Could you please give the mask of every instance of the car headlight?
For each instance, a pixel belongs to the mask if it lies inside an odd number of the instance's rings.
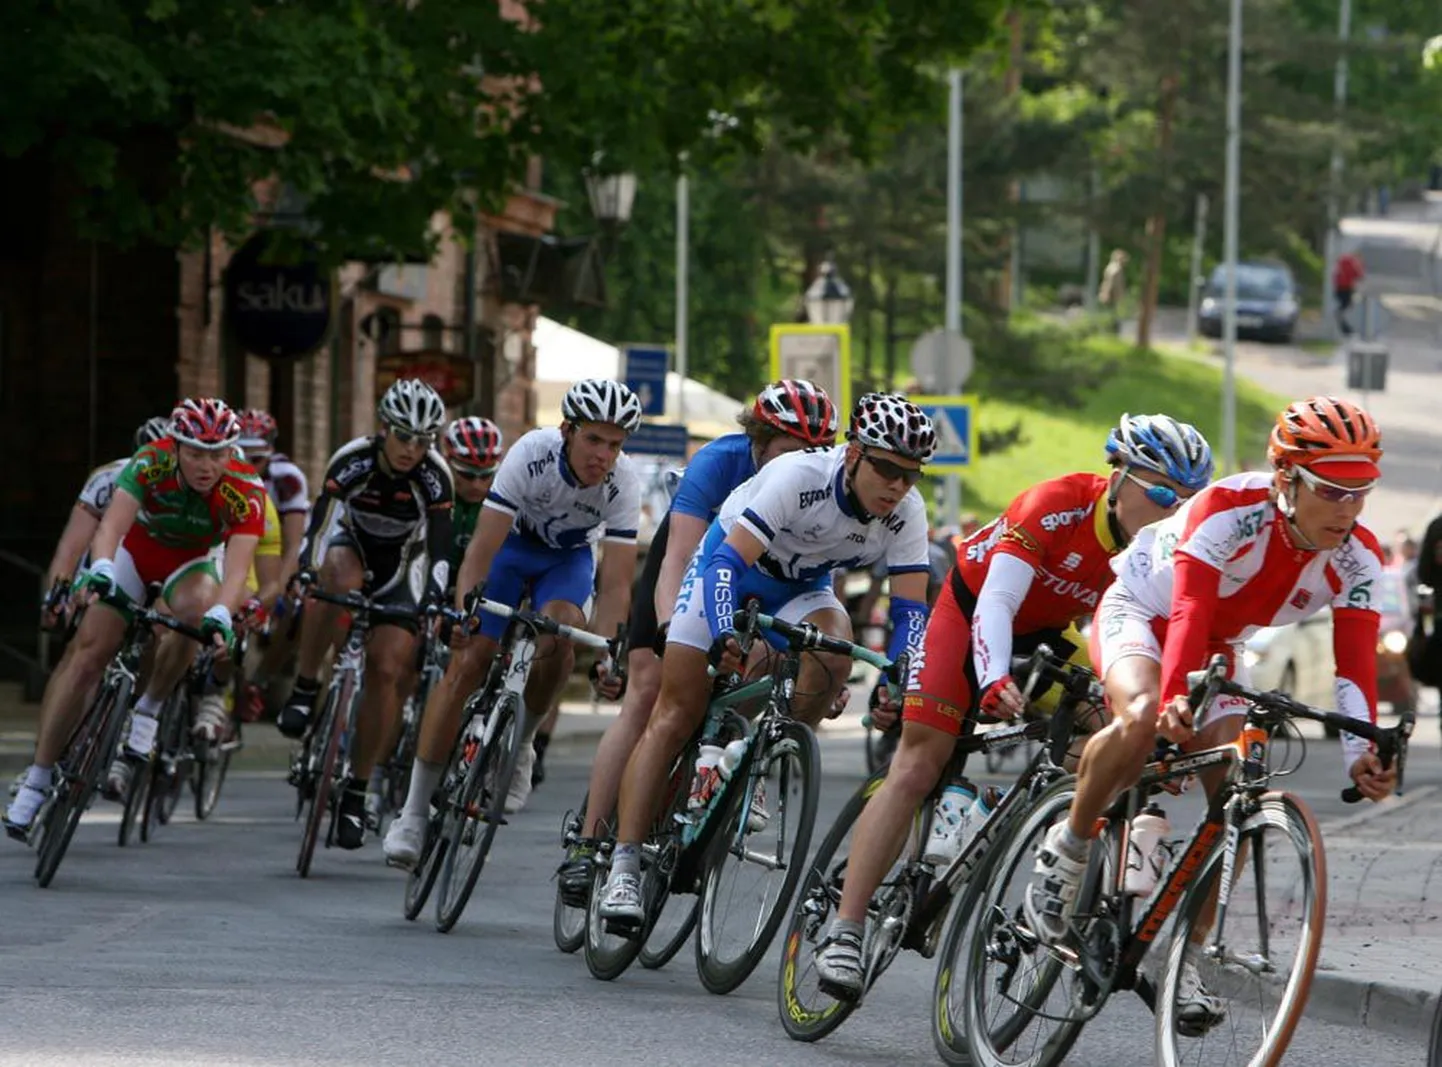
[[[1384,634],[1380,642],[1380,650],[1397,655],[1405,653],[1409,642],[1408,636],[1399,630],[1391,630]]]
[[[1243,649],[1243,662],[1245,667],[1249,669],[1255,668],[1259,664],[1265,660],[1265,652],[1256,650],[1252,648],[1248,647]]]
[[[1212,297],[1205,297],[1200,304],[1200,309],[1203,314],[1212,314],[1218,309],[1218,301]]]
[[[1297,313],[1298,309],[1298,305],[1294,299],[1290,297],[1285,297],[1276,302],[1273,308],[1273,312],[1275,316],[1283,318],[1288,318]]]

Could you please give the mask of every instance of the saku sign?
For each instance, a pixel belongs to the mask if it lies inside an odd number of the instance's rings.
[[[224,296],[227,327],[238,344],[250,353],[271,358],[300,358],[317,350],[329,339],[334,313],[334,280],[306,250],[298,261],[284,262],[267,254],[272,236],[268,230],[254,234],[231,258],[224,275]]]

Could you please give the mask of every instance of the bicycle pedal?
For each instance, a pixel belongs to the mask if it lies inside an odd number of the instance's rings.
[[[626,919],[613,918],[603,920],[603,927],[607,934],[633,941],[639,939],[644,927],[644,923]]]

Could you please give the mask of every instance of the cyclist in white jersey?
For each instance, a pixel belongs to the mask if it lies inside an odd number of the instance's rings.
[[[866,394],[855,405],[845,446],[791,453],[777,458],[728,497],[693,558],[678,595],[667,638],[660,695],[646,730],[627,764],[619,797],[617,842],[600,909],[602,916],[631,924],[642,921],[639,845],[654,817],[671,764],[701,722],[711,688],[708,665],[728,673],[741,669],[740,653],[732,627],[735,607],[750,595],[760,596],[763,610],[791,622],[807,621],[830,635],[851,639],[850,621],[832,586],[832,572],[865,567],[884,558],[892,578],[893,656],[919,648],[927,615],[925,599],[929,569],[925,504],[914,487],[935,447],[935,430],[923,412],[900,395]],[[805,657],[796,684],[795,714],[813,726],[826,711],[849,674],[849,662],[826,654]]]
[[[481,588],[486,599],[516,607],[528,592],[533,606],[557,622],[610,636],[628,618],[640,505],[640,481],[621,447],[641,422],[641,403],[625,385],[608,379],[588,379],[573,384],[563,399],[561,427],[536,429],[519,438],[504,455],[462,561],[456,587],[456,606],[464,607],[468,593]],[[483,681],[507,621],[482,612],[477,637],[456,626],[452,639],[453,654],[444,677],[433,689],[423,715],[407,801],[385,838],[385,856],[391,865],[410,868],[419,854],[432,796],[456,738],[462,703]],[[539,643],[524,702],[529,710],[517,765],[505,802],[506,813],[519,812],[529,798],[534,758],[533,736],[572,670],[575,654],[570,642],[543,635]],[[598,689],[607,700],[620,696],[620,683],[604,669],[598,676]],[[596,544],[604,544],[594,611],[588,627],[583,608],[597,586]]]
[[[1374,533],[1358,520],[1366,499],[1380,477],[1380,433],[1368,413],[1346,401],[1319,396],[1292,404],[1279,415],[1268,450],[1273,470],[1229,476],[1196,493],[1177,513],[1143,530],[1112,564],[1118,578],[1103,596],[1093,624],[1091,658],[1105,686],[1112,722],[1091,737],[1083,753],[1069,819],[1052,826],[1038,852],[1035,877],[1024,900],[1030,928],[1050,943],[1064,938],[1097,821],[1118,793],[1135,783],[1159,735],[1188,749],[1218,745],[1234,737],[1243,707],[1235,698],[1217,701],[1205,722],[1194,723],[1188,703],[1187,673],[1202,667],[1215,652],[1227,656],[1233,676],[1246,681],[1240,646],[1258,628],[1297,622],[1328,607],[1332,611],[1336,709],[1360,720],[1376,721],[1376,648],[1381,617],[1371,597],[1382,576],[1382,548]],[[1344,765],[1361,793],[1374,801],[1388,797],[1396,783],[1395,769],[1384,770],[1365,740],[1343,734]],[[1225,1005],[1206,991],[1194,969],[1184,973],[1178,1008],[1183,1018],[1203,1028],[1220,1022]]]
[[[60,626],[68,611],[70,586],[78,569],[87,561],[89,545],[113,496],[117,478],[131,459],[127,456],[103,465],[91,472],[77,498],[47,570],[47,594],[41,607],[41,625],[43,629],[54,629]],[[150,418],[135,431],[136,450],[168,434],[169,421],[167,417]]]

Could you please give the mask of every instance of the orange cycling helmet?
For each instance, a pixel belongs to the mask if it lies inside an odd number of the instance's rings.
[[[1270,438],[1268,456],[1274,467],[1301,466],[1313,470],[1324,464],[1329,470],[1317,473],[1333,477],[1377,478],[1380,473],[1377,464],[1383,453],[1380,443],[1381,435],[1374,419],[1363,409],[1345,400],[1326,395],[1295,402],[1280,413]]]

